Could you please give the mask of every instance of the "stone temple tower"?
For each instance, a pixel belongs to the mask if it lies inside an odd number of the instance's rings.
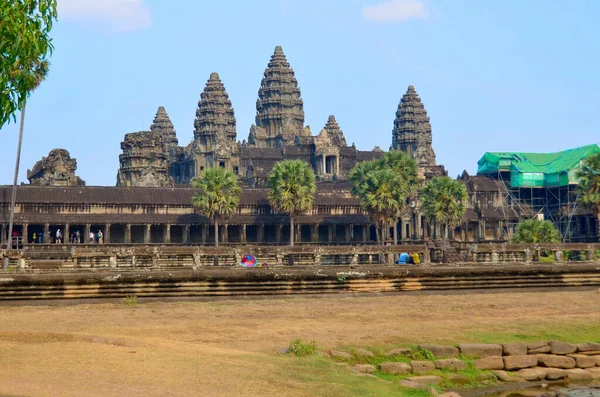
[[[169,154],[170,161],[173,161],[178,147],[178,141],[174,127],[164,107],[163,106],[159,106],[152,125],[150,127],[150,131],[158,133],[163,135],[164,139],[166,152]]]
[[[420,167],[432,166],[436,166],[436,158],[435,153],[432,147],[432,130],[429,117],[421,100],[416,92],[414,87],[411,84],[399,103],[394,124],[392,142],[392,148],[395,150],[400,150],[405,152],[412,156]]]
[[[236,121],[232,105],[224,86],[217,73],[211,73],[200,99],[196,113],[193,149],[196,165],[196,176],[205,168],[221,166],[236,172],[239,160],[233,155],[237,152],[236,133]]]
[[[251,127],[248,144],[260,147],[275,147],[285,145],[293,145],[295,136],[310,136],[310,131],[304,128],[304,117],[303,102],[295,75],[281,47],[277,46],[265,71],[258,94],[258,98],[256,106],[257,112],[255,121],[256,125]]]

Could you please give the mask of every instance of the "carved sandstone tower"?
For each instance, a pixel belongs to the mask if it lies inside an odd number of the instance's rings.
[[[419,167],[436,166],[435,154],[432,147],[432,130],[429,117],[421,100],[416,92],[414,87],[411,85],[403,96],[399,104],[394,123],[392,146],[393,149],[403,151],[409,154],[416,160]]]
[[[43,157],[40,161],[36,162],[32,170],[27,170],[27,177],[31,185],[38,186],[85,186],[85,182],[79,177],[74,174],[77,168],[77,160],[71,157],[68,151],[64,149],[52,149],[47,157]]]
[[[277,46],[265,71],[258,94],[256,124],[252,126],[249,138],[249,144],[261,147],[274,147],[293,144],[295,136],[310,136],[310,131],[304,128],[304,116],[303,103],[295,74],[285,56],[281,47]]]
[[[130,187],[166,187],[173,186],[174,182],[169,175],[169,162],[173,160],[174,152],[178,150],[178,143],[172,123],[162,105],[158,110],[150,130],[126,134],[121,146],[123,153],[119,155],[119,168],[117,176],[117,186]]]
[[[178,141],[174,127],[164,107],[160,105],[156,114],[152,124],[150,128],[150,131],[162,134],[164,139],[166,152],[169,153],[170,162],[174,160],[175,153],[177,152],[178,145]]]
[[[197,176],[205,168],[224,167],[237,172],[238,160],[233,165],[232,160],[236,160],[233,155],[237,152],[236,133],[236,120],[230,99],[217,73],[211,73],[200,99],[196,113],[194,136],[195,141],[192,145],[190,154],[195,158]]]
[[[347,145],[343,132],[339,126],[334,116],[330,115],[324,128],[331,140],[332,144],[338,147],[346,147]]]

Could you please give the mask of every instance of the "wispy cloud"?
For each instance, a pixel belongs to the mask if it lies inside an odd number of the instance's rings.
[[[113,31],[132,31],[144,29],[150,26],[152,22],[150,10],[144,2],[144,0],[59,0],[59,18],[77,22],[95,22],[99,23]]]
[[[420,19],[424,19],[428,17],[429,13],[428,7],[424,0],[391,0],[389,1],[369,6],[365,6],[362,10],[363,17],[366,21],[379,22],[402,22],[411,18]]]

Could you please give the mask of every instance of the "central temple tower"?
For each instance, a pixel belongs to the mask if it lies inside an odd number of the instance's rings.
[[[294,72],[286,58],[281,46],[277,46],[265,71],[258,94],[258,99],[256,105],[257,112],[255,122],[251,129],[248,141],[250,145],[261,147],[275,147],[293,145],[296,136],[311,136],[310,131],[304,128],[304,118],[303,101]]]

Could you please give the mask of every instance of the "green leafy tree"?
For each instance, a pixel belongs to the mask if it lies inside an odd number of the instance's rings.
[[[421,205],[425,218],[430,222],[436,222],[442,226],[442,259],[443,263],[447,263],[447,233],[448,229],[460,224],[464,216],[468,197],[467,191],[465,185],[447,176],[433,178],[426,183],[421,192]]]
[[[314,173],[307,163],[299,160],[287,160],[277,163],[271,172],[268,179],[269,193],[269,200],[272,207],[277,211],[287,213],[290,218],[290,245],[294,246],[294,222],[296,216],[312,209],[316,191],[315,177]]]
[[[350,171],[349,179],[353,182],[351,193],[360,200],[363,207],[371,216],[373,222],[376,226],[377,241],[382,242],[388,238],[388,226],[391,222],[396,226],[399,218],[405,210],[407,199],[415,195],[418,188],[418,167],[414,160],[404,152],[398,151],[390,151],[378,160],[367,161],[359,163]],[[394,226],[394,242],[397,243],[397,228]]]
[[[0,3],[0,128],[11,119],[16,120],[14,115],[17,110],[23,109],[26,99],[39,83],[39,70],[53,51],[52,40],[49,36],[53,23],[57,17],[57,0],[5,0]]]
[[[557,243],[561,240],[559,231],[553,223],[548,220],[529,219],[519,222],[516,228],[516,231],[511,240],[514,243]]]
[[[596,218],[596,235],[600,240],[600,153],[596,153],[589,156],[583,161],[579,170],[576,175],[579,179],[579,184],[578,188],[580,195],[580,201],[591,208]]]
[[[198,211],[208,217],[214,223],[215,241],[215,246],[218,246],[219,238],[219,222],[226,220],[237,210],[240,196],[242,192],[235,174],[224,168],[210,168],[203,171],[200,176],[192,181],[192,186],[199,190],[197,194],[193,196],[192,201]]]

